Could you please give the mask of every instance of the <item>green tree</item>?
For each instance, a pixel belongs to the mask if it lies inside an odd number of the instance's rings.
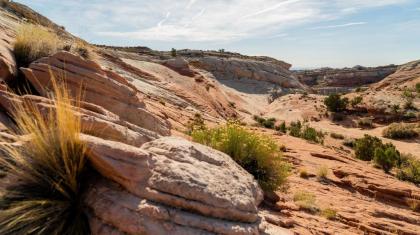
[[[399,157],[400,159],[400,154],[392,144],[387,144],[381,147],[377,147],[374,152],[374,162],[379,166],[387,173],[394,167],[395,167],[398,162]]]
[[[174,48],[172,48],[171,51],[171,56],[173,57],[177,57],[177,50]]]
[[[365,134],[366,135],[362,138],[356,140],[354,150],[355,148],[355,154],[357,158],[362,160],[365,161],[371,161],[373,158],[375,153],[375,149],[382,146],[382,142],[379,138]]]

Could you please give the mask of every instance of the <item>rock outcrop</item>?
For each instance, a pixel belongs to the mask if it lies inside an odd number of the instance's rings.
[[[101,179],[94,183],[88,193],[86,201],[92,212],[91,226],[94,234],[107,234],[111,231],[118,231],[129,234],[259,234],[259,228],[260,220],[257,207],[262,199],[262,193],[253,177],[236,164],[230,157],[213,149],[175,137],[168,137],[149,142],[140,148],[92,137],[84,136],[84,140],[88,143],[90,161],[96,170],[111,181],[117,182],[120,186],[105,180]]]
[[[302,83],[312,87],[356,87],[370,84],[381,81],[383,79],[393,73],[397,70],[398,66],[394,65],[390,65],[388,66],[372,67],[368,67],[356,66],[352,68],[336,69],[326,68],[311,70],[305,70],[293,72],[298,79]]]
[[[81,95],[83,101],[98,105],[116,114],[123,120],[158,133],[162,135],[169,135],[169,126],[168,122],[154,115],[147,110],[140,94],[137,89],[122,77],[111,71],[102,70],[99,65],[92,61],[86,60],[80,57],[67,52],[60,52],[50,57],[41,59],[31,64],[29,68],[22,69],[26,77],[40,94],[46,96],[51,86],[51,77],[53,76],[57,79],[61,79],[65,81],[73,96],[76,97]]]

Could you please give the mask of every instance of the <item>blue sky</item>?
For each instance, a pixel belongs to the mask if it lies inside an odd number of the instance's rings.
[[[328,67],[341,67],[359,65],[372,66],[390,64],[399,64],[420,58],[420,0],[152,0],[60,0],[17,0],[31,7],[61,25],[65,26],[68,31],[92,43],[125,46],[147,46],[153,49],[162,50],[189,48],[194,49],[224,49],[251,55],[267,55],[291,63],[295,68]]]

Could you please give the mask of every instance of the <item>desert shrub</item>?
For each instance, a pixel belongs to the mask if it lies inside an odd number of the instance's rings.
[[[292,122],[290,123],[289,132],[290,135],[296,137],[300,137],[301,135],[302,125],[303,124],[299,121],[295,122]]]
[[[19,27],[16,34],[16,41],[14,45],[14,53],[17,63],[19,67],[27,67],[31,63],[37,59],[51,55],[56,52],[59,47],[60,43],[59,39],[57,35],[48,31],[40,26],[37,26],[29,24],[25,24]]]
[[[324,217],[329,220],[333,220],[336,219],[337,215],[337,214],[336,210],[329,208],[324,208],[326,209],[322,209],[320,214]]]
[[[305,139],[306,140],[317,143],[321,143],[321,145],[324,141],[324,134],[320,131],[318,131],[314,128],[307,126],[306,125],[303,129],[301,134],[301,138]]]
[[[296,205],[303,209],[308,211],[312,213],[317,213],[319,210],[318,206],[316,204],[316,198],[314,194],[306,191],[299,191],[294,194],[293,199]]]
[[[345,119],[345,115],[341,113],[338,113],[334,112],[332,113],[331,114],[331,119],[336,122],[343,121]]]
[[[186,134],[189,135],[191,135],[194,130],[204,130],[208,128],[206,126],[204,120],[201,115],[200,113],[195,113],[193,118],[190,122],[189,120],[186,126],[187,128]]]
[[[373,122],[371,118],[362,118],[358,120],[357,123],[359,127],[364,128],[373,128]]]
[[[355,150],[355,154],[357,158],[366,161],[370,161],[373,159],[374,155],[375,149],[382,146],[382,142],[379,138],[365,134],[363,138],[357,139],[355,142],[354,148]]]
[[[356,96],[358,97],[354,97],[350,102],[350,103],[352,107],[355,107],[363,101],[363,98],[360,96]]]
[[[387,173],[394,167],[396,166],[398,161],[400,157],[400,154],[392,144],[387,144],[381,147],[377,147],[374,152],[374,157],[373,159],[376,165],[380,167]]]
[[[85,186],[87,169],[85,153],[87,146],[78,138],[81,129],[80,118],[74,114],[70,107],[74,104],[69,96],[65,87],[53,82],[54,91],[53,104],[54,108],[50,110],[48,114],[42,113],[36,105],[25,103],[16,103],[13,115],[17,128],[16,135],[25,136],[30,136],[30,141],[24,141],[22,148],[14,145],[1,145],[1,151],[7,156],[0,159],[1,166],[6,170],[8,176],[15,180],[10,181],[0,195],[0,234],[89,234],[89,227],[83,204],[83,190]]]
[[[301,170],[300,168],[299,175],[301,178],[305,178],[305,179],[309,177],[309,172],[308,174],[307,170],[302,168]]]
[[[400,107],[399,104],[394,104],[393,106],[392,104],[391,111],[392,109],[392,114],[397,115],[398,115],[400,111]]]
[[[420,128],[420,124],[411,124],[397,123],[393,123],[383,131],[383,136],[387,138],[396,139],[408,139],[415,138],[419,136]]]
[[[404,102],[404,106],[403,106],[405,110],[417,110],[417,106],[416,108],[413,102],[413,99],[411,98],[407,98],[405,104]]]
[[[276,128],[275,129],[280,132],[282,133],[286,133],[287,131],[287,127],[285,122],[282,122],[280,125],[276,126]]]
[[[177,57],[177,50],[174,48],[172,48],[171,51],[171,56],[173,57]]]
[[[415,97],[415,95],[409,90],[404,90],[403,94],[402,92],[402,97],[406,99],[414,99]]]
[[[317,173],[317,178],[320,180],[324,180],[328,178],[328,170],[329,170],[327,166],[322,166],[318,168]]]
[[[276,120],[275,118],[270,118],[266,119],[262,117],[256,115],[253,117],[256,122],[258,122],[259,125],[266,128],[270,129],[274,129],[275,128],[275,124]]]
[[[343,140],[345,138],[344,135],[336,133],[330,133],[330,137],[335,138],[333,139],[338,139]]]
[[[345,110],[348,104],[349,103],[348,98],[341,98],[341,95],[339,94],[332,94],[325,98],[324,103],[329,111],[334,112],[340,112]]]
[[[342,144],[345,146],[352,148],[356,147],[355,146],[355,144],[356,140],[354,139],[348,138],[350,139],[345,139]]]
[[[243,127],[234,122],[230,122],[225,125],[213,129],[195,130],[192,133],[192,137],[194,141],[211,147],[227,154],[246,170],[254,176],[264,190],[274,190],[284,185],[290,170],[290,166],[283,161],[281,152],[279,151],[279,147],[270,137],[253,133],[247,130]]]
[[[419,93],[420,93],[420,83],[416,83],[415,88],[416,88],[416,92]]]
[[[418,185],[420,185],[420,160],[416,159],[415,157],[409,156],[410,157],[406,157],[405,161],[402,162],[397,172],[397,178],[404,181],[408,181]]]

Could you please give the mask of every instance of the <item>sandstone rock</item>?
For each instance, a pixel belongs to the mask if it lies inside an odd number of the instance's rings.
[[[87,205],[92,209],[91,221],[94,234],[101,234],[110,227],[128,234],[259,234],[259,221],[257,205],[262,201],[262,192],[254,178],[241,168],[227,155],[207,147],[174,137],[168,137],[149,142],[140,148],[88,136],[81,136],[88,143],[89,153],[89,158],[94,168],[103,176],[119,184],[119,186],[102,179],[97,180],[89,191],[86,201]]]
[[[189,66],[188,61],[181,57],[177,57],[177,58],[167,60],[162,63],[166,66],[176,71],[182,75],[191,77],[195,75],[194,71],[191,70]]]
[[[352,68],[337,69],[327,68],[318,69],[312,70],[305,70],[294,72],[299,81],[309,86],[336,87],[353,87],[365,85],[373,83],[380,81],[397,70],[398,66],[394,65],[388,65],[390,66],[370,67],[366,67],[356,66]]]
[[[163,135],[169,135],[169,123],[166,121],[152,114],[146,109],[138,91],[122,77],[110,71],[102,70],[99,65],[92,61],[86,60],[78,56],[65,52],[60,52],[50,57],[41,59],[31,64],[29,69],[22,69],[26,77],[33,85],[38,92],[45,96],[51,87],[50,81],[51,75],[59,79],[63,79],[74,96],[81,94],[84,101],[98,105],[116,114],[122,119],[136,125],[156,132]]]
[[[278,64],[255,60],[248,60],[237,58],[206,57],[205,57],[198,57],[194,58],[189,58],[190,64],[201,69],[203,69],[213,73],[216,78],[221,80],[228,79],[238,79],[245,78],[274,83],[284,88],[289,88],[304,89],[303,85],[293,77],[291,72],[286,68]]]
[[[15,75],[16,77],[16,64],[14,56],[12,49],[11,42],[12,39],[9,37],[3,32],[1,32],[0,35],[0,80],[5,81],[10,81]]]

